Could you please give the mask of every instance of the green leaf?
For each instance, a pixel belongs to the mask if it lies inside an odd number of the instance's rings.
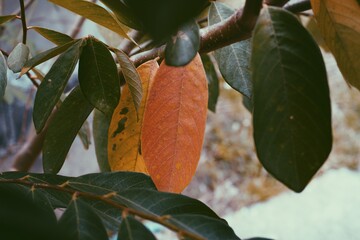
[[[37,91],[35,98],[34,104],[33,115],[34,125],[37,133],[41,132],[54,108],[58,102],[71,75],[78,61],[81,51],[82,41],[78,41],[77,43],[72,46],[57,59],[41,83]]]
[[[136,189],[128,189],[128,190],[120,192],[118,196],[114,196],[112,199],[119,203],[138,210],[157,215],[159,216],[177,214],[183,214],[188,213],[204,215],[213,218],[219,219],[215,212],[214,212],[203,203],[197,200],[188,197],[183,195],[170,193],[166,192],[159,192],[154,190],[148,189],[143,189],[140,191]]]
[[[63,239],[62,233],[58,230],[55,217],[53,212],[45,211],[31,200],[29,198],[23,190],[22,186],[18,186],[14,184],[0,184],[0,230],[2,239]]]
[[[217,62],[219,66],[219,69],[226,82],[234,89],[249,98],[251,98],[252,94],[252,84],[250,76],[250,58],[251,40],[245,40],[216,50],[214,55]],[[213,2],[211,5],[209,12],[209,25],[213,25],[224,20],[229,17],[234,13],[234,10],[230,8],[226,5],[221,3]]]
[[[34,30],[45,38],[57,45],[61,46],[74,40],[74,39],[67,35],[63,33],[58,32],[51,29],[44,28],[36,26],[30,26],[32,27],[28,27],[28,29],[32,29]]]
[[[90,20],[106,28],[115,32],[123,37],[128,38],[127,34],[121,26],[117,21],[115,17],[111,15],[108,11],[98,5],[91,2],[80,0],[49,0],[49,1],[77,14]]]
[[[199,49],[200,45],[200,38],[199,27],[197,23],[193,18],[191,20],[181,25],[178,30],[176,34],[172,36],[170,40],[167,42],[165,50],[165,60],[167,65],[172,66],[183,66],[189,63],[196,55]]]
[[[3,15],[5,16],[0,16],[0,25],[15,18],[17,16],[15,15]]]
[[[108,130],[110,123],[110,119],[106,117],[106,115],[101,112],[97,110],[94,111],[93,128],[93,135],[95,147],[95,151],[97,159],[101,172],[107,172],[111,171],[108,160],[108,152],[107,148],[108,144]]]
[[[82,40],[75,40],[60,46],[58,46],[43,52],[28,60],[24,65],[22,69],[19,77],[20,77],[36,66],[58,55],[62,53],[75,44]]]
[[[1,51],[0,52],[0,99],[2,99],[5,93],[5,91],[7,84],[7,66],[6,61]]]
[[[142,98],[143,93],[142,89],[142,85],[140,77],[135,67],[132,62],[129,58],[125,53],[121,51],[116,49],[115,52],[117,59],[120,64],[122,72],[127,83],[129,87],[134,104],[137,114],[138,114],[139,109]]]
[[[83,95],[79,87],[76,87],[64,101],[56,113],[49,126],[45,139],[43,149],[43,164],[44,172],[49,173],[58,173],[64,162],[71,145],[82,125],[93,109],[93,107],[86,99]]]
[[[7,59],[9,69],[16,73],[20,72],[25,63],[28,59],[29,55],[29,49],[26,45],[22,43],[18,43],[17,45],[12,51],[8,57],[8,61]]]
[[[79,78],[80,86],[85,96],[93,106],[111,118],[113,111],[119,102],[120,94],[119,78],[116,65],[112,56],[108,49],[103,43],[92,37],[89,37],[86,45],[83,49],[80,59],[79,68]]]
[[[65,230],[66,234],[64,239],[71,240],[102,240],[100,239],[109,240],[104,226],[101,220],[97,214],[92,210],[92,208],[82,201],[73,197],[73,199],[62,216],[59,221],[59,227]]]
[[[315,42],[306,30],[292,14],[279,8],[268,7],[264,9],[258,20],[254,32],[251,64],[252,68],[254,85],[253,112],[254,136],[257,154],[264,167],[277,179],[296,192],[302,191],[327,158],[331,150],[332,144],[331,121],[331,112],[329,92],[325,67],[320,50]]]
[[[125,218],[124,218],[121,223],[118,236],[118,240],[132,240],[141,239],[152,240],[156,240],[155,236],[152,233],[149,229],[145,227],[142,223],[138,221],[134,218],[130,216],[129,216]]]
[[[202,54],[201,57],[208,82],[208,90],[209,94],[208,103],[208,109],[214,112],[216,111],[216,106],[219,94],[219,80],[212,61],[209,55],[205,54]]]
[[[240,238],[236,236],[233,230],[224,220],[220,219],[216,219],[205,216],[193,214],[178,214],[170,217],[169,221],[174,224],[195,234],[204,238],[204,239],[219,240],[225,239],[228,240],[240,240]]]
[[[115,15],[120,22],[129,27],[134,29],[141,30],[141,22],[137,19],[132,10],[128,7],[122,2],[121,1],[107,0],[99,0],[108,7]]]

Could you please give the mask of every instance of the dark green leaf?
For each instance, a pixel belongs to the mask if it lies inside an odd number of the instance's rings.
[[[250,76],[250,58],[251,40],[245,40],[226,47],[221,48],[215,51],[215,57],[218,63],[220,71],[223,76],[225,80],[232,88],[241,93],[251,99],[252,91],[252,84]],[[209,12],[209,24],[213,25],[224,20],[229,17],[234,13],[234,10],[230,8],[224,4],[216,2],[212,2]]]
[[[117,50],[115,52],[117,59],[120,64],[122,72],[127,83],[132,96],[135,107],[137,114],[139,109],[143,93],[142,90],[142,85],[140,77],[135,67],[132,62],[129,58],[124,52]]]
[[[150,177],[146,175],[141,173],[129,172],[108,172],[104,173],[96,173],[88,174],[72,179],[69,183],[70,186],[78,190],[83,191],[88,191],[93,192],[99,194],[106,194],[113,191],[118,192],[130,189],[139,188],[155,190],[156,189]],[[95,186],[99,191],[93,191]],[[86,187],[90,187],[89,189]]]
[[[72,73],[73,72],[79,58],[83,42],[80,41],[72,46],[57,59],[41,83],[37,91],[34,104],[34,108],[33,115],[34,125],[37,133],[41,132],[47,121],[56,104],[57,104]]]
[[[119,78],[116,65],[112,56],[108,49],[103,43],[92,37],[89,37],[86,45],[83,49],[80,59],[79,68],[79,78],[80,86],[85,96],[93,106],[104,113],[110,118],[112,117],[112,113],[119,101],[120,95],[120,91]]]
[[[220,219],[216,219],[201,215],[191,214],[179,214],[171,216],[169,221],[174,224],[193,233],[206,239],[217,240],[224,240],[222,239],[231,240],[240,240],[240,238],[236,236],[233,230],[224,220]]]
[[[61,46],[74,40],[74,39],[67,35],[63,33],[62,33],[49,29],[36,26],[32,26],[28,28],[31,29],[33,29],[45,38],[57,45]]]
[[[189,63],[196,55],[199,49],[200,45],[200,40],[199,27],[196,21],[193,19],[185,23],[180,26],[176,34],[172,36],[170,40],[167,42],[165,52],[165,60],[167,65],[172,66],[183,66]]]
[[[99,0],[103,3],[112,11],[120,22],[127,26],[131,28],[140,30],[141,28],[141,24],[134,14],[133,11],[122,2],[121,1],[107,0]]]
[[[107,172],[111,171],[108,161],[108,130],[110,123],[110,119],[106,117],[106,115],[101,112],[97,110],[94,111],[93,128],[93,135],[95,147],[95,151],[97,159],[101,172]]]
[[[43,149],[43,168],[46,173],[57,173],[61,168],[74,139],[82,125],[93,109],[93,106],[89,104],[85,97],[83,95],[79,87],[77,87],[72,91],[59,108],[49,125],[48,131],[45,138]]]
[[[155,236],[152,234],[150,230],[145,227],[142,223],[138,221],[134,218],[130,216],[124,218],[121,223],[118,236],[118,240],[138,240],[136,239],[156,240]]]
[[[0,24],[2,24],[15,18],[17,16],[15,15],[3,15],[5,16],[0,16]]]
[[[9,69],[16,73],[20,72],[22,68],[28,59],[29,55],[29,49],[26,45],[22,43],[18,43],[16,47],[13,49],[8,58],[8,61],[7,59]]]
[[[206,54],[202,54],[201,57],[206,74],[208,82],[208,90],[209,94],[208,103],[208,109],[214,112],[216,111],[216,104],[218,99],[219,93],[219,80],[212,61],[211,60],[210,56]]]
[[[80,40],[74,40],[74,41],[67,43],[61,46],[56,46],[58,47],[53,48],[41,53],[30,59],[26,62],[21,71],[20,76],[20,77],[33,68],[38,65],[60,54],[65,51]]]
[[[102,240],[100,239],[108,240],[107,234],[102,222],[98,215],[92,210],[93,209],[81,200],[74,198],[71,202],[62,216],[59,221],[59,227],[66,231],[66,235],[64,239],[71,240]]]
[[[279,8],[268,7],[263,10],[254,31],[253,48],[251,65],[253,74],[254,90],[254,105],[253,118],[255,143],[258,156],[265,168],[276,178],[298,193],[303,190],[313,176],[325,161],[330,153],[332,144],[330,99],[325,67],[320,50],[310,35],[292,14]]]
[[[4,95],[7,84],[7,66],[6,61],[1,51],[0,52],[0,98],[1,100]]]
[[[26,194],[23,190],[22,186],[18,186],[14,184],[0,184],[0,227],[1,239],[64,239],[62,233],[58,230],[55,217],[53,212],[44,211],[39,205],[34,203]]]
[[[125,191],[120,192],[118,196],[115,196],[113,199],[118,202],[124,204],[129,207],[133,208],[160,216],[166,215],[177,214],[182,214],[187,213],[204,215],[210,217],[215,218],[219,218],[213,211],[200,201],[193,199],[183,195],[164,192],[160,192],[148,189],[142,189],[141,191],[134,189],[130,189]]]

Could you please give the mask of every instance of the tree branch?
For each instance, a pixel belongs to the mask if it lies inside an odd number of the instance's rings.
[[[201,40],[199,52],[202,53],[207,53],[225,46],[250,38],[262,6],[262,0],[246,0],[244,8],[240,9],[227,19],[221,22],[201,30],[200,34]],[[164,57],[165,45],[163,46],[139,53],[132,56],[131,59],[136,67],[147,61],[158,57],[163,58]],[[299,4],[290,5],[285,8],[290,11],[297,12],[311,9],[311,6],[304,1],[303,3]],[[286,4],[289,0],[265,0],[266,4],[281,7]]]
[[[66,193],[70,194],[76,197],[82,197],[91,200],[101,201],[102,202],[120,210],[126,213],[135,215],[144,219],[152,221],[162,225],[175,232],[176,232],[182,236],[190,238],[196,240],[204,240],[202,237],[189,231],[185,229],[181,229],[168,221],[172,217],[167,215],[165,216],[159,216],[145,213],[118,203],[110,198],[112,198],[118,194],[115,192],[111,192],[107,194],[103,195],[97,195],[92,193],[84,192],[80,192],[76,190],[70,188],[66,188],[67,184],[65,183],[61,185],[53,185],[46,183],[34,183],[26,180],[27,178],[26,176],[18,179],[0,179],[0,183],[4,183],[8,184],[10,183],[14,184],[18,184],[31,187],[32,188],[49,189]]]

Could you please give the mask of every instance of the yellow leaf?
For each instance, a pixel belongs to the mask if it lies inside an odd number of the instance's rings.
[[[121,36],[128,38],[126,33],[119,23],[115,16],[111,14],[106,10],[100,6],[91,2],[80,0],[49,0],[49,1],[77,14],[90,20],[94,22],[115,32]]]
[[[142,118],[149,90],[156,72],[159,66],[155,60],[153,60],[145,63],[138,67],[137,70],[140,76],[143,90],[143,96],[138,113],[139,115],[139,121],[138,121],[135,107],[132,96],[129,90],[128,84],[125,85],[123,89],[120,101],[113,114],[109,129],[108,140],[108,157],[110,166],[112,171],[133,171],[147,173],[146,167],[142,156],[140,143],[141,137],[141,129],[143,120]]]
[[[157,72],[149,94],[143,118],[142,138],[141,142],[143,155],[147,169],[158,190],[162,191],[177,192],[181,192],[189,183],[195,173],[201,152],[206,122],[208,97],[207,83],[206,76],[199,54],[187,65],[182,67],[172,67],[163,62]]]
[[[334,55],[338,65],[346,81],[355,87],[360,90],[360,4],[358,4],[357,0],[311,0],[311,4],[321,32],[328,46]]]

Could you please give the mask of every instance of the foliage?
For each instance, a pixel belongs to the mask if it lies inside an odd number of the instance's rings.
[[[30,236],[40,239],[107,239],[111,235],[117,234],[119,239],[157,239],[146,227],[143,220],[153,221],[166,227],[186,239],[239,239],[228,224],[203,203],[180,194],[194,176],[201,152],[206,123],[207,108],[215,112],[219,92],[220,76],[235,90],[243,95],[244,103],[253,114],[254,139],[258,158],[270,174],[296,192],[302,191],[326,160],[332,148],[331,113],[329,91],[325,67],[319,47],[312,37],[292,13],[280,7],[265,6],[259,14],[262,0],[248,0],[243,9],[237,11],[222,3],[207,0],[159,1],[138,0],[120,1],[100,0],[103,5],[81,0],[49,0],[54,3],[117,33],[125,44],[121,47],[111,46],[92,36],[76,39],[72,36],[39,26],[26,27],[25,10],[20,11],[24,32],[31,29],[58,46],[30,58],[25,36],[10,54],[0,53],[0,98],[5,94],[8,68],[23,75],[33,71],[41,82],[37,90],[34,104],[33,119],[37,133],[47,132],[42,150],[44,174],[5,172],[0,175],[0,192],[3,197],[0,201],[0,219],[8,219],[14,212],[31,223],[24,235],[12,229],[14,225],[25,227],[23,220],[12,216],[7,224],[0,224],[3,235],[24,238]],[[347,81],[359,89],[359,26],[360,7],[356,1],[310,0],[322,33]],[[58,176],[72,143],[93,109],[94,116],[92,129],[98,162],[102,172],[76,177]],[[63,92],[78,62],[79,84],[66,96]],[[43,78],[37,69],[38,65],[60,55]],[[0,24],[17,19],[15,15],[0,16]],[[214,53],[208,53],[204,45],[206,41],[216,46]],[[65,209],[60,219],[56,222],[53,209]],[[200,18],[201,12],[209,13],[205,21]],[[30,78],[37,87],[37,82]]]

